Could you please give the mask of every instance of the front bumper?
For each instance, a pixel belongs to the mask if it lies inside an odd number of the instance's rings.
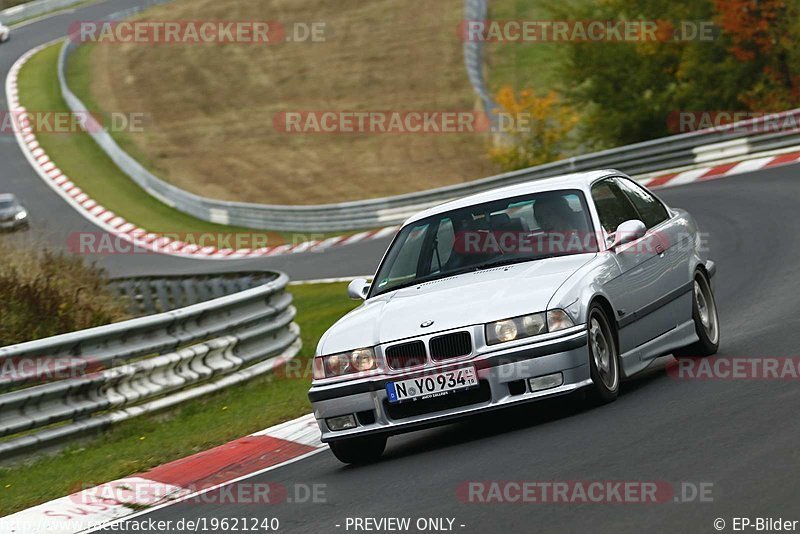
[[[27,218],[19,220],[0,221],[0,229],[5,230],[13,230],[27,226],[28,222]]]
[[[484,354],[468,360],[455,362],[420,371],[411,372],[396,376],[378,376],[367,380],[312,387],[309,394],[324,442],[373,433],[399,434],[421,428],[443,424],[457,418],[510,405],[569,393],[591,384],[586,332],[582,327],[564,336],[541,342],[524,344]],[[444,397],[427,401],[413,401],[390,405],[385,383],[415,377],[426,374],[469,366],[475,366],[481,387],[453,393]],[[561,372],[563,376],[563,385],[542,391],[530,392],[527,379]],[[358,424],[355,428],[333,431],[327,427],[326,418],[355,414]]]

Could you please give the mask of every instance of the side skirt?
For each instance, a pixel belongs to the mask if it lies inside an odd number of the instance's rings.
[[[659,336],[625,353],[620,357],[623,376],[627,378],[647,367],[650,361],[666,354],[678,348],[683,347],[698,341],[698,337],[695,328],[694,321],[690,320]]]

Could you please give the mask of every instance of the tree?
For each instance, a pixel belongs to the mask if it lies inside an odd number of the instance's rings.
[[[717,13],[716,20],[728,37],[728,49],[731,54],[728,63],[736,62],[749,66],[754,73],[753,82],[740,94],[740,100],[752,110],[765,111],[777,111],[797,106],[800,102],[800,54],[796,50],[796,42],[800,34],[800,7],[795,1],[789,2],[782,0],[713,0]]]
[[[657,41],[644,39],[622,42],[569,42],[568,62],[560,69],[560,80],[566,100],[581,113],[585,148],[605,148],[669,135],[669,117],[680,111],[779,111],[798,105],[799,54],[792,45],[800,36],[799,8],[796,2],[777,0],[613,0],[571,3],[567,0],[557,0],[547,4],[554,18],[560,20],[641,21],[660,21]],[[672,38],[672,29],[683,21],[714,21],[719,26],[712,39],[676,40]]]
[[[520,169],[564,158],[565,147],[570,133],[578,123],[578,116],[571,108],[561,102],[555,92],[550,92],[544,96],[538,96],[530,89],[523,90],[517,95],[509,85],[500,90],[496,96],[496,101],[500,108],[498,118],[503,133],[490,151],[490,157],[506,171]]]

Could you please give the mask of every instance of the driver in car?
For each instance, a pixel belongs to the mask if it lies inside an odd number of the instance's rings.
[[[565,197],[558,195],[552,195],[538,199],[533,208],[536,221],[545,235],[543,237],[546,241],[548,254],[561,253],[567,251],[573,251],[584,250],[588,252],[592,249],[596,250],[596,241],[583,239],[589,236],[587,230],[581,221],[584,218],[571,207]]]

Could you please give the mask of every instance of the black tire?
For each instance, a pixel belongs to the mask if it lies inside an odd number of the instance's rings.
[[[617,398],[619,393],[620,373],[618,350],[613,328],[604,310],[599,305],[592,305],[587,316],[587,330],[590,371],[593,384],[591,388],[592,396],[597,403],[602,404],[610,403]]]
[[[351,464],[367,464],[379,460],[385,449],[387,442],[387,436],[382,434],[333,441],[329,443],[329,447],[338,460],[344,463]]]
[[[698,341],[688,346],[676,350],[673,354],[676,358],[700,358],[710,356],[718,352],[719,344],[719,322],[715,300],[708,278],[703,272],[699,271],[695,273],[692,303],[692,316],[698,337]]]

